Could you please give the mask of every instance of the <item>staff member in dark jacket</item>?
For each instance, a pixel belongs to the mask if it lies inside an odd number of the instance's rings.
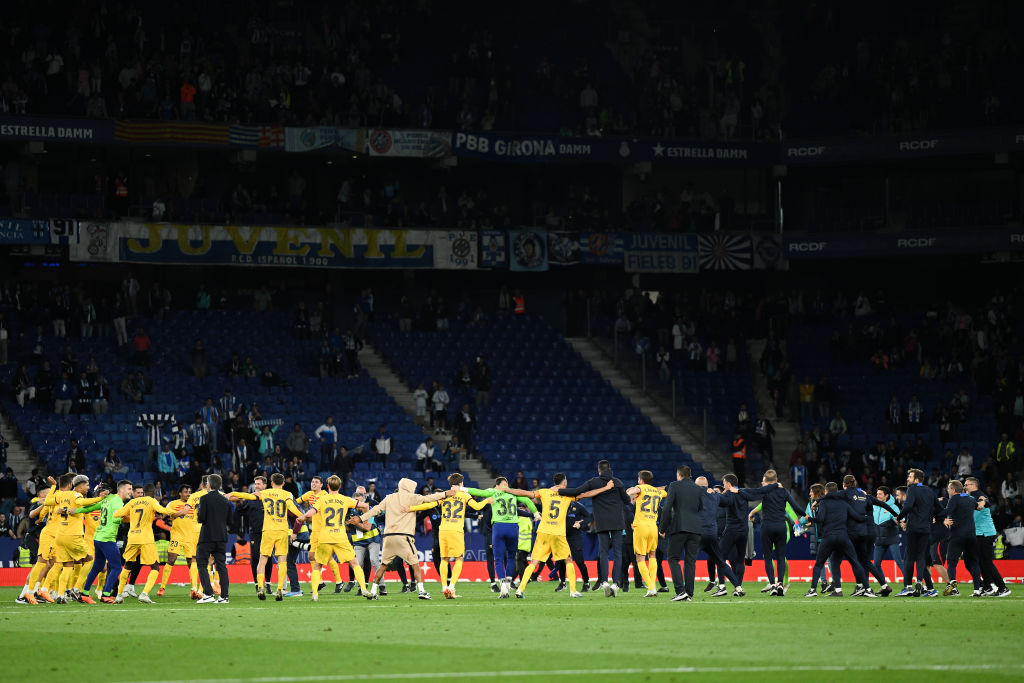
[[[924,593],[921,581],[927,586],[929,595],[934,592],[927,563],[927,555],[930,542],[932,521],[935,512],[936,500],[935,492],[924,484],[924,473],[918,469],[909,469],[907,481],[908,489],[903,506],[897,518],[907,533],[907,552],[904,568],[904,589],[895,597],[920,596]],[[917,581],[912,589],[910,585],[916,571]]]
[[[618,594],[619,588],[615,581],[620,572],[625,524],[624,507],[630,503],[622,482],[613,476],[609,461],[601,460],[598,464],[598,475],[577,488],[563,488],[558,490],[558,495],[576,497],[591,490],[604,488],[610,479],[615,484],[611,489],[592,497],[594,523],[599,542],[598,573],[598,581],[604,589],[606,597],[613,597]],[[615,554],[611,573],[612,579],[608,579],[608,559],[609,549]]]
[[[261,501],[255,501],[241,500],[236,505],[236,512],[246,520],[248,528],[248,539],[250,547],[250,562],[254,585],[259,584],[256,580],[259,557],[259,550],[262,538],[262,529],[264,517],[264,510]],[[253,479],[254,494],[266,489],[267,481],[265,476],[259,475]],[[265,571],[266,584],[270,582],[273,568],[272,564],[268,562]]]
[[[804,597],[814,597],[818,595],[815,589],[826,561],[835,553],[843,554],[849,562],[858,585],[868,586],[867,574],[858,560],[856,551],[848,536],[847,521],[851,518],[857,521],[863,521],[866,517],[853,509],[845,498],[838,494],[834,483],[829,483],[827,496],[825,486],[815,483],[810,490],[813,512],[809,519],[820,527],[822,537],[818,545],[818,553],[812,572],[812,581],[810,589]],[[865,597],[879,597],[869,589],[858,593]]]
[[[741,583],[725,562],[720,550],[717,521],[719,508],[718,503],[718,494],[708,492],[708,483],[706,477],[699,477],[694,481],[698,487],[703,490],[702,495],[703,504],[700,512],[701,524],[701,550],[705,552],[707,559],[708,572],[710,581],[704,592],[715,591],[711,597],[719,597],[727,595],[724,580],[728,579],[736,590],[740,588]],[[720,584],[716,584],[714,580],[715,575],[719,576]]]
[[[957,584],[957,565],[962,554],[965,566],[971,576],[974,587],[973,597],[981,597],[984,585],[978,562],[974,515],[977,503],[972,496],[964,491],[964,485],[959,480],[951,480],[948,485],[949,502],[946,507],[944,524],[950,531],[950,540],[946,558],[949,575],[949,581],[943,593],[944,596],[959,595]]]
[[[665,511],[660,524],[660,532],[669,536],[669,563],[676,595],[671,601],[690,601],[694,592],[694,581],[697,555],[699,551],[701,539],[701,521],[700,512],[703,506],[702,494],[707,490],[699,487],[690,479],[691,471],[688,466],[682,466],[677,469],[677,481],[668,486],[662,507]],[[680,556],[685,550],[684,569],[680,573],[679,560]]]
[[[208,491],[199,506],[198,521],[202,526],[196,551],[196,560],[204,595],[197,603],[206,603],[228,604],[229,578],[225,561],[225,549],[228,538],[227,526],[231,511],[231,504],[220,491],[222,480],[220,475],[208,475],[207,482]],[[212,555],[220,580],[221,595],[218,599],[214,597],[207,566]]]
[[[880,566],[874,563],[871,556],[871,546],[875,538],[874,512],[872,507],[878,507],[893,515],[898,515],[898,509],[894,506],[867,495],[857,484],[856,477],[847,474],[843,479],[842,490],[837,493],[846,499],[854,510],[865,516],[865,521],[858,521],[848,517],[848,531],[851,542],[857,552],[859,562],[869,574],[875,577],[880,586],[880,594],[887,597],[892,591]],[[841,592],[841,578],[838,572],[840,558],[835,554],[830,562],[834,582],[833,589]]]

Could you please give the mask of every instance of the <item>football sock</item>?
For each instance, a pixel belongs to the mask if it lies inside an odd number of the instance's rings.
[[[338,563],[332,555],[331,559],[329,560],[328,564],[336,582],[342,582],[342,577],[341,570]]]
[[[529,583],[530,579],[534,572],[534,564],[530,563],[525,570],[522,577],[519,588],[519,592],[524,592]]]
[[[199,584],[198,563],[194,560],[189,566],[189,573],[191,589],[196,591]]]
[[[97,575],[96,580],[96,587],[102,592],[105,585],[106,579],[108,573],[105,569]]]
[[[72,580],[74,572],[74,567],[63,567],[58,580],[58,595],[64,595]]]
[[[82,574],[82,564],[76,563],[73,568],[72,576],[68,586],[69,589],[76,588],[79,580],[79,578]]]
[[[571,560],[567,560],[565,564],[566,579],[570,592],[575,592],[576,588],[576,569],[574,564]]]
[[[45,563],[36,563],[30,572],[26,585],[34,590],[40,580],[40,578],[45,568]]]
[[[456,559],[456,560],[452,569],[450,581],[450,585],[454,588],[458,581],[462,571],[464,558],[460,557]]]
[[[162,569],[160,581],[160,585],[161,589],[166,588],[169,580],[172,568],[172,565],[168,564],[165,564]]]
[[[118,582],[117,596],[123,594],[131,573],[128,568],[124,568],[121,573]]]
[[[278,562],[278,582],[277,586],[279,591],[283,591],[285,584],[287,576],[287,567],[286,562]]]
[[[449,565],[447,559],[443,558],[440,564],[440,582],[443,588],[448,585]]]
[[[322,573],[321,569],[317,568],[312,570],[311,575],[311,579],[312,593],[314,597],[318,596],[319,590],[319,585],[321,582]]]
[[[637,568],[641,575],[643,582],[649,590],[653,589],[651,578],[650,580],[649,566],[647,562],[637,562]]]
[[[361,590],[361,591],[365,593],[366,589],[365,577],[362,568],[358,566],[354,566],[356,567],[351,567],[351,570],[354,575],[357,582]]]
[[[418,581],[417,584],[417,589],[418,593],[422,593],[425,592],[424,585],[422,581]]]
[[[160,575],[160,569],[154,569],[151,567],[144,587],[142,592],[148,594],[149,594],[155,585]]]
[[[656,558],[650,558],[648,561],[648,576],[650,577],[651,583],[650,585],[652,588],[656,580],[658,563]]]
[[[78,565],[77,576],[74,583],[74,588],[80,592],[85,592],[85,584],[88,577],[88,572],[84,570],[84,565]]]
[[[62,569],[62,565],[55,563],[49,570],[43,583],[47,590],[54,593],[57,590],[58,582]]]

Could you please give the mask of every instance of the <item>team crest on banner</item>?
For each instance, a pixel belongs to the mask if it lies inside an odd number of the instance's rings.
[[[480,266],[485,267],[498,268],[505,267],[507,263],[507,258],[506,237],[504,232],[498,231],[484,231],[481,233],[480,250]]]
[[[712,234],[699,236],[698,246],[700,270],[751,270],[753,262],[753,247],[751,235]]]
[[[534,272],[547,271],[549,265],[546,234],[542,232],[525,230],[523,231],[510,231],[509,236],[511,243],[511,256],[509,262],[510,270],[520,272]]]
[[[549,262],[554,265],[575,265],[580,263],[580,247],[579,240],[575,233],[563,232],[548,232]]]
[[[623,261],[623,239],[621,234],[601,232],[582,233],[579,241],[580,261],[585,264],[614,264],[621,265]]]
[[[440,269],[473,269],[477,267],[478,257],[478,234],[474,231],[440,231],[432,233],[434,237],[434,267]]]

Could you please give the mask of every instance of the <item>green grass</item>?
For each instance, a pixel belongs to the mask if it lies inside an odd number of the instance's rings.
[[[802,598],[806,584],[794,584],[785,599],[758,595],[759,584],[748,584],[748,597],[711,599],[701,592],[693,603],[669,603],[669,594],[646,600],[636,589],[611,600],[596,592],[575,600],[554,591],[551,582],[531,583],[526,600],[497,600],[485,583],[461,584],[459,600],[443,600],[436,583],[427,586],[435,594],[432,603],[396,591],[374,603],[350,594],[325,593],[316,605],[306,597],[259,603],[251,586],[232,586],[231,605],[195,605],[181,586],[172,586],[152,607],[130,599],[123,605],[15,606],[16,589],[0,589],[0,639],[6,650],[0,680],[150,681],[237,680],[293,681],[383,679],[408,674],[431,674],[430,680],[482,679],[509,672],[502,680],[722,680],[880,680],[879,675],[904,680],[931,680],[980,674],[987,680],[1021,680],[1024,589],[1004,599],[941,598],[925,599]]]

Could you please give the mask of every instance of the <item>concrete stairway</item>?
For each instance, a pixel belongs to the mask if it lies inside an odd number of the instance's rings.
[[[5,437],[9,444],[7,455],[7,466],[12,469],[19,482],[24,482],[31,478],[31,471],[41,466],[32,454],[27,444],[21,436],[15,429],[12,422],[0,413],[0,433]]]
[[[398,404],[409,415],[415,417],[415,401],[412,396],[412,391],[407,384],[388,364],[367,340],[359,357],[359,362],[367,372]],[[491,469],[479,459],[467,456],[461,460],[461,472],[483,486],[490,486],[494,475]],[[428,427],[423,427],[423,437],[432,436],[438,452],[444,451],[450,436],[431,433]],[[442,482],[437,485],[443,487],[447,485]]]
[[[731,465],[724,456],[704,448],[697,435],[699,431],[682,418],[674,419],[669,411],[648,396],[633,382],[627,374],[616,368],[609,354],[594,340],[586,338],[568,338],[567,340],[583,358],[658,427],[660,431],[671,439],[672,443],[692,456],[695,461],[699,462],[719,477],[728,472]]]
[[[747,346],[750,362],[755,398],[757,405],[751,408],[752,417],[766,415],[771,421],[776,433],[773,440],[774,462],[784,483],[790,484],[789,467],[790,457],[801,437],[798,421],[794,419],[790,403],[787,396],[787,409],[790,414],[782,418],[776,418],[774,404],[767,387],[767,379],[760,370],[759,363],[767,344],[766,339],[748,341]],[[785,342],[781,342],[785,353]]]

